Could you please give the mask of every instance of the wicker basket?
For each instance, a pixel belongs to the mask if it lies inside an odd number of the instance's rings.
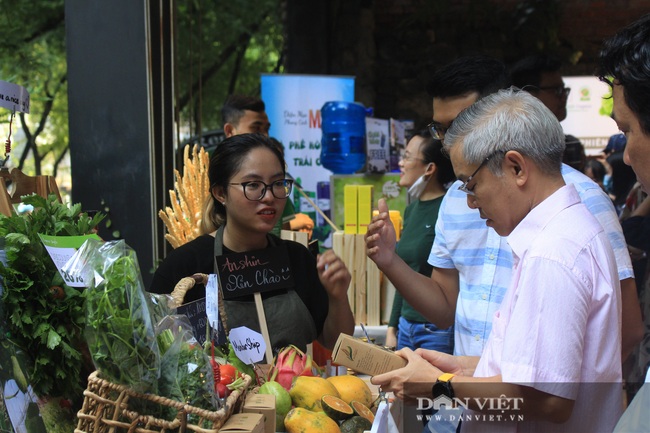
[[[88,377],[88,385],[84,393],[83,408],[77,413],[78,423],[74,433],[177,433],[193,432],[204,433],[217,433],[219,429],[233,413],[239,410],[245,398],[246,393],[252,382],[250,375],[243,375],[245,383],[241,388],[232,392],[226,400],[224,407],[217,411],[211,411],[195,407],[157,395],[139,393],[123,385],[113,383],[99,377],[96,371]],[[172,408],[177,411],[176,417],[170,420],[139,413],[132,408],[132,401],[146,400],[160,406]],[[190,289],[197,283],[205,284],[208,277],[205,273],[182,278],[173,291],[170,307],[174,308],[182,304],[186,291]],[[222,308],[223,302],[219,302],[220,312],[225,325],[225,312]]]
[[[211,411],[195,407],[157,395],[138,393],[123,385],[113,383],[98,377],[97,372],[93,372],[88,379],[88,386],[84,393],[84,400],[82,408],[77,414],[78,424],[73,433],[173,433],[180,432],[217,433],[232,413],[239,410],[252,379],[249,375],[244,375],[245,385],[241,389],[233,391],[226,400],[224,407],[217,411]],[[152,402],[160,406],[172,408],[177,411],[176,417],[170,420],[139,413],[131,408],[130,402],[138,399]],[[190,423],[190,418],[197,420]]]

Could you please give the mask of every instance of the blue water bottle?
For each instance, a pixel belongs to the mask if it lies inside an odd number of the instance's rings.
[[[321,109],[321,123],[322,133],[320,161],[323,166],[336,174],[351,174],[356,172],[364,166],[366,157],[365,146],[365,126],[366,108],[361,104],[352,102],[336,101],[330,101],[325,103]]]

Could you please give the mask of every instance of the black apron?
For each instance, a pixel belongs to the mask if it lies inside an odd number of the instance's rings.
[[[294,289],[287,289],[287,293],[280,294],[263,299],[263,303],[272,349],[274,355],[282,348],[292,344],[305,351],[307,345],[317,338],[315,323],[308,309]],[[253,300],[249,301],[223,300],[227,321],[226,328],[229,330],[237,327],[244,326],[261,333],[261,328],[259,324],[255,303]],[[217,230],[215,235],[214,252],[215,257],[223,255],[223,226]],[[266,236],[270,246],[278,246],[276,239],[272,236]],[[214,273],[217,274],[216,259]],[[222,291],[220,283],[218,289]],[[267,364],[273,360],[266,360]]]

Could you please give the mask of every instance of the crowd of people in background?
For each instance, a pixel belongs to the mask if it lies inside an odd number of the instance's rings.
[[[430,276],[407,262],[404,249],[397,244],[385,201],[379,200],[379,215],[373,219],[366,235],[367,253],[396,288],[401,298],[437,330],[454,329],[453,355],[403,344],[400,353],[409,363],[404,368],[374,377],[372,382],[404,399],[426,396],[454,398],[489,397],[496,393],[528,399],[525,422],[499,425],[498,431],[650,431],[650,422],[641,404],[650,400],[645,382],[650,361],[650,293],[646,267],[650,245],[650,200],[646,199],[650,173],[649,141],[650,23],[650,14],[625,29],[605,44],[599,78],[611,85],[614,101],[614,119],[623,134],[613,136],[601,155],[588,156],[578,138],[563,134],[562,151],[557,155],[558,141],[550,132],[560,130],[570,90],[562,79],[560,61],[548,55],[528,56],[508,68],[501,61],[485,56],[462,57],[436,70],[428,90],[432,100],[432,122],[428,125],[433,139],[440,140],[451,158],[457,179],[442,197],[429,259]],[[429,431],[493,431],[481,417],[448,424],[444,413],[428,424]],[[639,395],[621,419],[618,402],[624,390],[600,388],[585,394],[586,382],[626,382],[627,400]],[[400,341],[401,325],[395,339],[393,322],[388,334],[389,341]],[[560,389],[563,382],[581,383],[580,389]],[[473,405],[465,412],[486,412],[484,407]],[[479,387],[487,381],[492,388]]]
[[[550,55],[531,55],[509,65],[486,55],[464,56],[436,70],[427,89],[432,99],[432,122],[410,138],[400,161],[400,186],[408,189],[412,199],[405,211],[404,228],[399,244],[383,198],[365,236],[367,253],[397,290],[385,342],[409,362],[406,367],[374,377],[371,381],[400,398],[439,397],[523,398],[525,421],[499,424],[498,431],[630,431],[650,431],[650,421],[643,422],[643,401],[650,401],[647,388],[642,388],[650,362],[650,300],[648,255],[650,251],[650,200],[646,199],[650,179],[650,18],[648,14],[605,43],[598,76],[613,87],[614,119],[623,133],[612,136],[603,152],[589,156],[579,139],[563,132],[560,122],[566,118],[569,89],[563,83],[560,60]],[[212,158],[210,168],[211,196],[206,211],[204,236],[170,255],[156,272],[151,291],[167,293],[179,278],[197,271],[209,273],[213,267],[212,255],[272,247],[286,243],[269,234],[295,220],[295,209],[284,204],[295,184],[286,171],[282,146],[268,137],[270,125],[261,100],[233,95],[223,109],[225,141]],[[317,338],[330,348],[339,332],[352,330],[353,320],[345,292],[351,276],[342,261],[330,252],[315,259],[289,242],[290,262],[308,270],[296,287],[264,297],[272,313],[283,314],[289,304],[297,316],[289,326],[274,322],[274,347],[287,343],[303,346]],[[425,428],[432,432],[490,430],[486,422],[441,422],[435,418]],[[237,322],[248,323],[250,310],[227,304]],[[622,417],[624,392],[619,383],[626,383],[627,399],[636,401]],[[297,343],[294,329],[304,322],[310,325]],[[466,412],[485,412],[485,407],[473,405]]]

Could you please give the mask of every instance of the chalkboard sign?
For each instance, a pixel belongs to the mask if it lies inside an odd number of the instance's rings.
[[[181,305],[177,309],[177,314],[182,314],[188,317],[193,330],[194,336],[199,343],[203,345],[207,339],[208,321],[206,310],[206,298],[201,298],[201,299]],[[216,345],[220,345],[226,343],[226,337],[222,327],[219,328],[219,333],[214,340]]]
[[[263,292],[281,289],[287,289],[295,287],[287,250],[285,245],[280,245],[250,252],[229,254],[216,257],[219,280],[224,300],[232,299],[258,292]]]

